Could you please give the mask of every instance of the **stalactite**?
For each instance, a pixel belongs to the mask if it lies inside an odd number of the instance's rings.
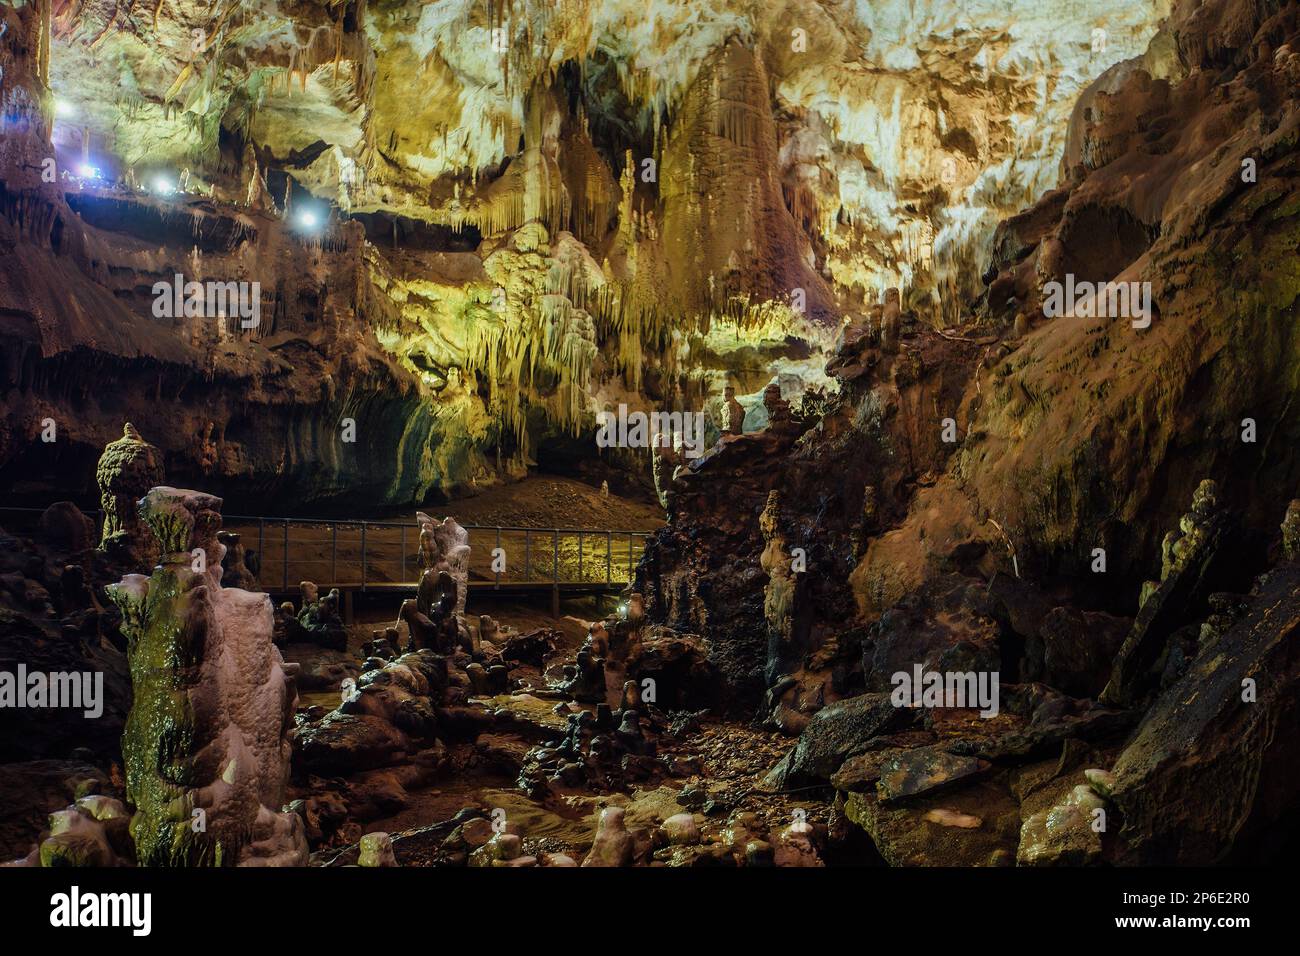
[[[44,89],[49,89],[50,85],[51,42],[52,20],[52,0],[37,0],[36,7],[38,25],[36,75],[39,82]],[[105,29],[112,25],[110,20]]]

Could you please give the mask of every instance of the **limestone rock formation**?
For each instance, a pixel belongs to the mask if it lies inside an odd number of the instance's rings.
[[[0,174],[11,197],[0,236],[28,262],[24,280],[7,273],[0,294],[22,344],[3,417],[18,441],[5,447],[0,469],[12,475],[40,453],[31,408],[40,405],[74,428],[49,479],[66,498],[106,424],[52,373],[83,362],[182,475],[230,496],[251,478],[268,502],[412,503],[516,476],[541,454],[592,428],[592,412],[623,395],[664,406],[678,390],[716,392],[728,378],[748,397],[779,373],[825,385],[821,356],[843,315],[899,288],[903,311],[938,325],[962,319],[965,299],[980,292],[975,260],[998,223],[1053,186],[1076,96],[1109,68],[1144,50],[1170,0],[1101,0],[1085,10],[926,2],[848,7],[826,0],[670,2],[647,11],[642,0],[572,0],[557,17],[549,0],[431,5],[404,0],[382,5],[270,5],[253,28],[239,14],[201,27],[184,3],[136,20],[107,7],[40,5],[6,13],[11,34],[46,38],[5,51],[4,85],[12,100]],[[247,329],[227,316],[154,316],[153,286],[181,281],[260,283],[260,320]],[[160,396],[187,395],[184,427],[169,421]],[[192,29],[212,31],[197,60]],[[154,390],[130,388],[141,375],[155,379]]]
[[[444,518],[442,522],[437,522],[422,512],[416,512],[419,529],[419,566],[424,573],[421,578],[421,588],[425,587],[425,580],[431,576],[434,580],[442,573],[447,573],[455,584],[453,611],[459,617],[464,615],[468,592],[470,546],[468,533],[451,517]]]
[[[760,565],[767,574],[768,582],[764,592],[764,615],[770,630],[769,641],[776,650],[768,655],[774,663],[789,657],[788,646],[793,638],[792,630],[797,586],[797,576],[792,556],[787,552],[780,514],[781,496],[779,491],[774,490],[769,493],[765,507],[759,518],[759,526],[767,543],[760,560]]]
[[[259,590],[255,576],[246,563],[247,559],[245,549],[239,533],[221,530],[218,534],[218,540],[226,549],[223,561],[223,574],[222,583],[224,587],[253,591]]]
[[[796,786],[819,780],[827,780],[849,758],[875,736],[903,729],[909,721],[909,714],[893,706],[886,695],[862,695],[824,708],[814,716],[800,737],[798,743],[772,772],[767,781],[776,788]]]
[[[581,864],[585,867],[613,867],[630,865],[634,851],[634,842],[624,823],[624,809],[616,807],[609,807],[602,811],[591,851]]]
[[[306,860],[306,844],[298,817],[281,813],[289,769],[289,732],[296,695],[292,675],[272,643],[272,610],[268,596],[221,586],[224,546],[219,541],[221,499],[199,492],[157,486],[140,502],[140,516],[157,540],[163,563],[148,577],[130,574],[107,591],[122,612],[135,697],[123,736],[127,796],[134,809],[130,830],[141,866],[302,865]]]
[[[0,850],[27,865],[593,866],[1079,866],[1260,863],[1295,848],[1300,626],[1300,271],[1300,7],[1295,0],[1092,0],[1088,3],[925,0],[424,0],[135,7],[44,1],[0,9],[0,498],[19,506],[0,534],[0,667],[103,672],[105,718],[2,712]],[[572,525],[567,500],[513,486],[541,472],[579,476],[607,533],[556,533],[549,625],[525,612],[517,529]],[[254,592],[267,537],[220,527],[223,499],[234,513],[304,516],[305,535],[275,557],[324,583],[309,526],[331,524],[329,584],[301,583],[299,605]],[[511,572],[487,571],[464,526],[431,510],[501,529]],[[636,493],[660,525],[641,550],[614,530]],[[415,509],[418,531],[384,527],[357,547],[338,528]],[[487,575],[509,601],[466,618],[471,575]],[[106,513],[98,549],[79,509],[98,496]]]
[[[49,823],[50,836],[41,843],[38,852],[40,865],[44,867],[105,867],[131,865],[134,857],[129,828],[130,815],[119,800],[92,794],[82,798],[65,810],[52,814]]]
[[[360,843],[360,857],[357,864],[364,867],[392,867],[398,865],[393,851],[391,837],[385,832],[374,832],[363,837]]]
[[[1223,564],[1222,547],[1227,525],[1226,518],[1217,507],[1216,482],[1206,479],[1200,483],[1193,497],[1191,510],[1180,519],[1179,530],[1168,534],[1164,540],[1161,580],[1144,598],[1133,628],[1117,654],[1111,679],[1101,696],[1103,701],[1131,704],[1153,680],[1152,669],[1161,658],[1174,627],[1207,599],[1207,583],[1214,579],[1215,563]]]
[[[1104,828],[1096,825],[1103,818],[1096,816],[1098,811],[1105,812],[1105,802],[1086,784],[1079,784],[1061,802],[1026,819],[1023,825],[1018,850],[1017,863],[1027,866],[1095,864],[1100,860],[1102,851],[1101,833]]]
[[[125,562],[140,566],[151,566],[158,558],[157,542],[146,527],[139,513],[138,503],[150,489],[161,484],[164,477],[162,454],[159,449],[145,441],[130,422],[124,424],[122,437],[106,446],[97,466],[96,475],[104,517],[100,546]]]
[[[291,635],[286,635],[286,641],[290,638],[312,642],[324,648],[341,651],[346,649],[348,637],[341,615],[339,590],[333,589],[322,597],[314,583],[305,581],[300,584],[301,608],[296,617],[296,627]]]
[[[0,693],[0,761],[41,764],[48,759],[71,768],[85,767],[85,755],[77,750],[85,747],[107,768],[106,756],[116,750],[131,701],[131,682],[115,609],[103,596],[101,587],[123,573],[107,554],[94,548],[97,538],[94,523],[70,503],[56,503],[39,516],[30,535],[0,528],[0,671],[4,685]],[[29,789],[20,773],[9,810],[17,820],[43,819],[56,805],[30,806],[21,793]],[[45,681],[45,690],[25,707],[32,681]],[[72,791],[60,792],[60,806],[71,802]],[[69,692],[71,700],[55,699],[59,687]],[[43,780],[54,772],[48,768],[37,775]],[[0,835],[6,829],[0,812]]]
[[[743,434],[745,411],[742,405],[735,397],[735,388],[731,385],[727,385],[724,390],[722,406],[722,415],[719,427],[722,434],[736,435]]]
[[[1291,561],[1300,560],[1300,499],[1294,499],[1289,503],[1282,527],[1283,537],[1282,536],[1283,555],[1286,560]]]
[[[295,765],[314,773],[337,773],[363,771],[396,763],[403,756],[418,750],[421,742],[433,742],[437,729],[436,707],[443,703],[448,685],[448,670],[446,659],[430,650],[419,650],[399,657],[380,668],[365,671],[356,682],[356,692],[323,718],[300,727],[294,737]]]
[[[1124,821],[1114,859],[1127,863],[1169,863],[1199,865],[1268,858],[1278,850],[1278,835],[1293,832],[1289,809],[1297,791],[1292,772],[1297,738],[1296,714],[1297,672],[1292,646],[1300,630],[1300,565],[1290,559],[1260,577],[1249,594],[1244,615],[1227,632],[1200,651],[1182,678],[1159,694],[1134,737],[1115,762],[1112,799]]]
[[[899,288],[888,288],[886,292],[880,319],[881,325],[881,348],[888,353],[895,353],[899,350],[901,327],[901,306]]]

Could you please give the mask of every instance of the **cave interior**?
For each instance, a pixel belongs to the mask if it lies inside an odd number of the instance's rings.
[[[1283,0],[8,0],[0,3],[0,856],[12,867],[1193,867],[1276,862],[1300,846],[1300,4]]]

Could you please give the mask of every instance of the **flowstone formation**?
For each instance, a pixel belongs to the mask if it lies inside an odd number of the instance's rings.
[[[140,516],[156,539],[163,559],[150,576],[131,574],[107,591],[122,612],[134,697],[122,740],[127,797],[135,809],[130,828],[140,866],[212,866],[293,865],[306,863],[306,845],[299,817],[281,812],[289,770],[289,732],[296,696],[292,669],[285,666],[272,641],[272,609],[268,596],[221,586],[224,546],[218,539],[221,499],[200,492],[157,486],[140,501]]]

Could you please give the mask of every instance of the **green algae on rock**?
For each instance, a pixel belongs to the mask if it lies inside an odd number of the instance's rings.
[[[296,694],[292,676],[271,641],[273,621],[269,596],[221,586],[223,546],[218,539],[221,499],[197,492],[158,486],[143,497],[139,511],[163,549],[163,562],[147,580],[132,574],[108,591],[122,609],[135,697],[122,739],[128,798],[135,809],[130,826],[140,866],[290,865],[306,863],[306,844],[299,816],[281,813],[289,766],[288,736]]]
[[[122,437],[106,445],[97,466],[96,475],[104,517],[100,548],[119,553],[138,564],[151,565],[157,557],[157,545],[144,525],[138,512],[138,500],[151,488],[161,484],[164,475],[162,454],[159,449],[144,440],[134,425],[129,422],[124,425]]]

